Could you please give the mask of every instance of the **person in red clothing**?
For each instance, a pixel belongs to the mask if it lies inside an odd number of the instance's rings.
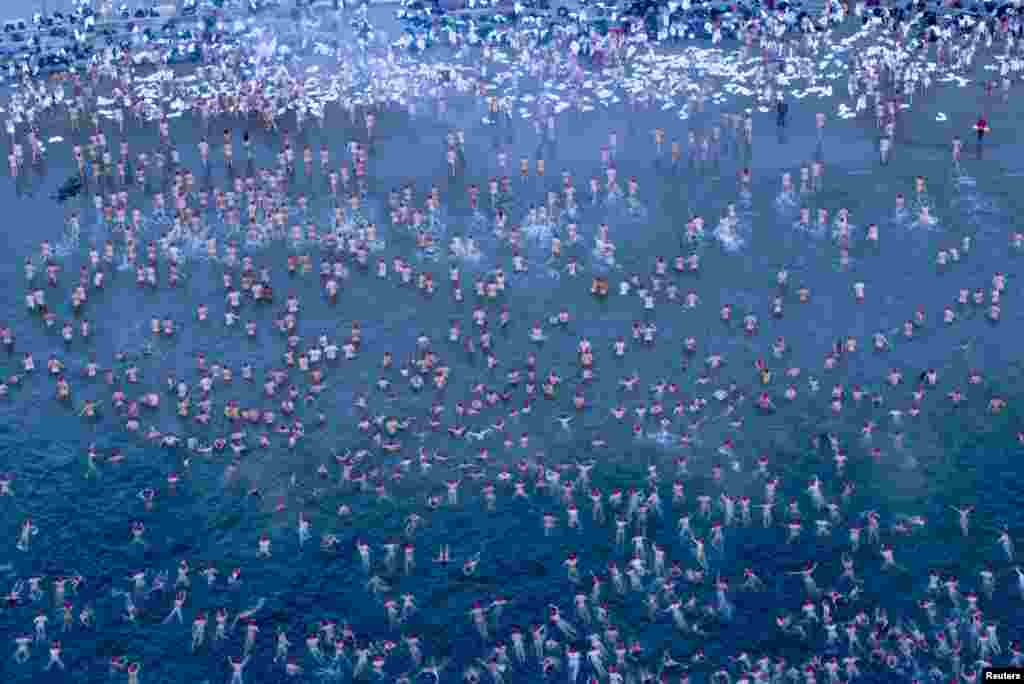
[[[974,127],[977,135],[977,139],[979,143],[983,141],[984,137],[990,130],[986,118],[982,115],[977,121]]]

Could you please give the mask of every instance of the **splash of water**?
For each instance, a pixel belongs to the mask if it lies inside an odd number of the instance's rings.
[[[449,255],[454,258],[472,264],[478,264],[482,259],[482,253],[476,241],[472,239],[464,239],[459,236],[454,236],[449,244]]]
[[[713,230],[713,235],[727,252],[735,252],[740,250],[745,244],[745,240],[736,229],[736,225],[734,221],[724,220]]]
[[[533,222],[522,226],[522,231],[529,240],[538,244],[545,244],[555,235],[555,229],[554,225],[548,222]]]
[[[76,252],[80,245],[81,237],[79,228],[72,226],[67,229],[59,242],[54,246],[53,253],[59,259],[63,259]]]
[[[592,253],[596,265],[610,269],[616,267],[615,248],[614,244],[605,241],[598,238]]]
[[[347,670],[342,668],[341,663],[336,663],[329,666],[325,666],[317,669],[314,673],[318,679],[331,680],[340,680],[347,675]]]
[[[782,191],[775,199],[775,205],[778,210],[786,212],[796,209],[798,204],[795,191]]]
[[[798,232],[815,237],[820,238],[825,235],[825,229],[817,224],[812,222],[808,225],[803,224],[796,220],[793,225],[794,229]]]

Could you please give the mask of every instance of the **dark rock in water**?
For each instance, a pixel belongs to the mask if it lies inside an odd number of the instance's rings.
[[[54,197],[58,202],[62,203],[76,196],[81,192],[83,185],[81,179],[76,176],[68,179],[59,187]]]

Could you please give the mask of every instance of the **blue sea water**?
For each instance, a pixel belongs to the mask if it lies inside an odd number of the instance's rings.
[[[355,395],[369,395],[371,415],[422,416],[435,399],[452,406],[478,381],[501,388],[506,371],[524,366],[529,325],[568,307],[572,322],[536,349],[538,369],[576,378],[576,341],[588,336],[598,353],[597,378],[585,391],[590,405],[564,430],[553,418],[571,412],[572,379],[553,402],[538,400],[533,414],[509,421],[509,434],[530,433],[527,450],[487,442],[494,461],[484,479],[524,458],[552,465],[594,461],[593,487],[648,489],[648,467],[657,466],[664,513],[650,517],[645,534],[685,568],[696,568],[690,547],[676,533],[676,520],[701,494],[764,497],[763,479],[754,475],[756,456],[766,454],[781,482],[779,500],[799,499],[806,525],[799,541],[787,544],[782,525],[726,528],[724,552],[709,551],[710,573],[730,579],[734,613],[699,619],[708,635],[680,634],[665,613],[650,620],[642,591],[618,595],[607,581],[604,598],[623,639],[644,645],[634,664],[656,672],[665,652],[682,662],[702,648],[708,663],[689,666],[700,683],[740,652],[804,661],[813,654],[832,655],[817,629],[808,641],[784,637],[774,625],[777,614],[798,612],[804,596],[799,578],[785,574],[815,560],[820,587],[849,592],[839,566],[848,528],[873,509],[901,567],[883,572],[876,544],[865,544],[855,556],[864,591],[857,603],[836,608],[837,621],[885,607],[892,623],[914,621],[932,633],[919,607],[929,569],[958,576],[963,590],[979,590],[978,570],[991,565],[998,577],[995,595],[980,600],[986,620],[998,622],[1004,644],[1022,635],[1016,576],[995,541],[1001,527],[1020,538],[1019,372],[1018,256],[1008,242],[1020,208],[1015,103],[985,105],[994,135],[953,169],[947,145],[955,130],[965,138],[978,113],[978,91],[939,90],[901,116],[892,163],[879,166],[872,123],[831,120],[820,143],[812,130],[817,103],[799,102],[785,131],[776,130],[772,114],[757,114],[752,146],[726,138],[718,161],[675,169],[655,157],[651,130],[662,125],[670,139],[709,130],[731,106],[709,108],[682,122],[657,111],[619,108],[561,119],[552,140],[541,142],[528,121],[484,126],[473,104],[453,102],[446,116],[381,112],[373,145],[366,211],[385,227],[384,194],[412,181],[419,197],[435,183],[444,195],[437,236],[477,235],[484,256],[462,264],[468,301],[454,306],[446,289],[448,256],[424,257],[404,230],[382,228],[383,257],[401,256],[433,271],[440,290],[431,298],[355,269],[334,306],[321,297],[316,272],[287,279],[284,243],[251,252],[257,265],[273,266],[278,304],[244,311],[261,324],[257,340],[223,327],[222,264],[191,257],[179,289],[138,290],[131,271],[117,273],[86,305],[94,336],[67,345],[24,311],[22,263],[44,238],[59,244],[71,208],[83,214],[82,241],[62,260],[61,286],[46,292],[60,319],[71,316],[67,290],[84,262],[86,242],[107,239],[109,227],[95,221],[89,195],[60,205],[52,196],[74,170],[66,124],[45,121],[43,138],[62,134],[42,165],[0,183],[0,200],[7,213],[0,319],[15,330],[17,345],[3,360],[3,376],[18,373],[21,354],[31,350],[40,366],[53,353],[65,360],[75,399],[107,399],[102,418],[90,424],[53,400],[53,382],[38,370],[0,402],[0,447],[14,494],[0,501],[0,563],[12,563],[0,590],[32,575],[46,578],[46,596],[2,610],[0,632],[9,649],[41,610],[50,615],[49,633],[62,640],[67,671],[47,670],[44,644],[24,666],[0,654],[5,682],[109,681],[108,659],[121,655],[141,664],[143,682],[230,681],[227,658],[242,651],[242,630],[190,653],[189,624],[198,611],[238,613],[263,599],[256,649],[244,675],[251,683],[288,680],[272,653],[275,630],[287,629],[303,681],[352,675],[347,665],[328,671],[304,652],[304,638],[326,619],[350,623],[360,644],[399,643],[384,667],[389,679],[416,671],[400,636],[418,633],[427,658],[450,659],[440,681],[459,681],[465,668],[490,654],[495,640],[481,640],[468,614],[474,602],[509,601],[492,633],[507,642],[511,626],[541,623],[554,604],[586,633],[575,614],[563,560],[575,552],[587,591],[591,572],[604,577],[610,560],[625,568],[631,547],[615,548],[613,524],[592,522],[585,490],[576,492],[584,529],[568,530],[560,497],[537,492],[520,501],[500,482],[495,510],[486,510],[479,480],[464,476],[458,503],[427,512],[426,496],[445,494],[444,480],[461,477],[480,445],[432,433],[403,435],[403,457],[440,449],[452,460],[390,480],[399,458],[379,451],[356,426]],[[360,357],[327,371],[328,390],[301,413],[309,434],[292,450],[275,436],[273,449],[246,452],[237,475],[226,476],[227,452],[206,456],[159,448],[125,432],[102,382],[82,380],[77,372],[91,355],[108,368],[119,350],[138,363],[143,381],[127,393],[159,392],[169,406],[142,418],[143,428],[188,435],[163,387],[167,374],[195,381],[195,353],[233,368],[237,380],[213,393],[251,405],[258,387],[237,379],[239,366],[281,367],[285,341],[269,327],[284,294],[300,295],[303,345],[324,333],[341,340],[356,320],[364,331]],[[463,187],[496,174],[495,146],[506,146],[513,171],[521,156],[548,160],[548,180],[514,181],[508,210],[514,223],[568,169],[579,191],[581,246],[568,248],[584,267],[577,279],[549,267],[541,244],[525,246],[530,272],[512,276],[504,298],[513,322],[495,335],[498,370],[444,342],[450,320],[458,318],[469,332],[475,299],[467,280],[499,266],[511,272],[511,253],[472,219]],[[734,382],[749,397],[733,417],[712,399],[694,447],[667,447],[608,417],[611,406],[649,401],[647,386],[661,379],[677,382],[688,398]],[[780,203],[780,175],[814,159],[825,164],[822,190],[796,199],[813,210],[848,208],[858,237],[870,222],[881,227],[880,247],[872,250],[856,237],[845,269],[832,240],[795,229],[796,208]],[[614,289],[625,276],[652,274],[654,257],[694,251],[702,256],[700,275],[668,276],[702,298],[694,311],[660,299],[653,315]],[[418,332],[429,334],[453,375],[444,397],[402,389],[389,398],[374,388],[384,350],[400,363],[413,356]],[[640,208],[621,201],[590,206],[585,181],[601,171],[599,151],[611,129],[619,131],[618,178],[638,178]],[[1008,274],[1002,321],[991,325],[980,310],[958,307],[960,321],[943,327],[939,315],[961,288],[988,288],[994,272]],[[688,215],[700,213],[712,229],[730,201],[737,206],[744,246],[730,251],[708,239],[695,248],[680,241]],[[393,629],[354,550],[357,539],[369,542],[388,596],[415,595],[418,612]],[[96,627],[62,634],[50,582],[79,573],[85,581],[69,600],[96,610]],[[806,483],[820,476],[828,499],[837,501],[843,481],[856,486],[831,537],[815,537]],[[365,448],[385,481],[387,500],[342,481],[333,455]],[[342,159],[346,141],[366,135],[336,111],[323,131],[308,127],[295,138]],[[185,117],[172,123],[172,137],[200,184],[223,184],[227,171],[218,160],[206,178],[200,169],[195,122]],[[937,226],[919,226],[893,212],[896,192],[912,197],[915,176],[925,176]],[[873,412],[849,402],[839,419],[828,410],[827,394],[838,383],[884,393],[885,409]],[[139,598],[136,623],[122,619],[130,573],[170,573],[169,589]],[[910,407],[910,390],[928,367],[940,372],[940,387],[927,393],[919,416],[897,424],[885,411]],[[612,358],[609,345],[645,317],[658,323],[657,342],[649,349],[633,342],[624,361]],[[176,565],[184,559],[194,568],[183,624],[162,624],[171,609]],[[318,170],[308,179],[300,167],[290,190],[310,196],[316,221],[327,222],[330,206]],[[444,134],[455,126],[466,130],[466,170],[453,180],[446,175]],[[776,412],[762,415],[753,408],[758,357],[773,367]],[[382,543],[413,542],[417,565],[409,575],[383,567]],[[851,455],[846,474],[837,474],[828,450],[810,441],[826,432],[841,435]],[[590,249],[601,221],[617,244],[614,267],[597,262]],[[84,453],[91,442],[104,454],[120,447],[126,458],[88,477]],[[835,340],[849,335],[862,346],[830,372],[821,360]],[[761,320],[755,337],[717,318],[723,304]],[[934,254],[966,238],[973,240],[961,262],[939,271]],[[776,271],[790,270],[783,318],[770,317]],[[912,666],[897,672],[863,663],[864,681],[910,681]],[[713,577],[697,586],[679,580],[679,595],[714,605]],[[505,671],[507,681],[541,681],[539,663],[532,658]],[[779,397],[786,365],[803,368],[792,405]],[[148,328],[154,314],[179,322],[174,339],[154,339]],[[861,423],[877,420],[877,462],[856,438]],[[903,537],[890,531],[900,515],[925,515],[925,528]],[[602,302],[587,293],[592,273],[608,274],[614,292]],[[158,145],[155,131],[128,127],[132,153]],[[974,505],[971,535],[962,539],[950,506]],[[696,383],[711,352],[726,357],[710,386]],[[737,590],[748,566],[767,583],[762,593]],[[40,529],[24,553],[14,546],[26,517]],[[905,341],[900,328],[921,306],[928,322]],[[311,520],[314,539],[300,549],[296,529],[299,511]],[[782,335],[793,349],[784,363],[771,358],[769,342]],[[617,381],[635,370],[643,377],[634,397],[619,391]],[[884,355],[870,351],[870,335],[882,329],[894,343]],[[252,126],[262,164],[271,164],[270,138]],[[726,439],[733,439],[740,472],[715,450]],[[684,479],[686,505],[671,505],[669,482]],[[195,573],[212,562],[222,574],[212,589]],[[700,348],[684,369],[681,341],[693,334]],[[414,511],[426,517],[425,526],[407,539],[405,521]],[[884,374],[894,367],[906,377],[900,389],[884,387]],[[746,166],[753,174],[749,196],[742,195],[735,177]],[[273,540],[273,558],[256,557],[261,534]],[[548,537],[541,532],[544,513],[556,514],[560,524]],[[1009,403],[1000,416],[987,411],[987,400],[999,396]],[[968,399],[955,409],[944,394],[957,386]],[[327,532],[338,536],[337,550],[324,552],[318,542]],[[480,553],[479,570],[467,578],[461,562]],[[443,544],[451,545],[452,564],[431,562]],[[151,511],[137,496],[146,486],[158,491]],[[208,437],[231,431],[217,411]],[[212,309],[207,325],[194,321],[199,301]],[[132,543],[133,522],[145,523],[145,544]],[[809,304],[799,304],[793,292],[803,284],[812,290]],[[981,387],[966,386],[969,368],[985,375]],[[241,583],[228,589],[223,576],[240,568]],[[852,287],[866,282],[866,302],[855,302]],[[679,456],[689,458],[689,476],[676,475]],[[171,471],[182,477],[173,492],[164,482]],[[722,484],[710,478],[714,464],[725,468]],[[821,390],[812,397],[807,376],[820,378]],[[316,410],[327,415],[326,427],[314,428]],[[902,450],[889,438],[904,433]]]

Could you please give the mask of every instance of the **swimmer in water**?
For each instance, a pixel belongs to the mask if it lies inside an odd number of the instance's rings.
[[[951,509],[958,514],[959,526],[963,537],[969,537],[969,517],[975,508],[971,507],[958,508],[954,506],[950,506]]]

